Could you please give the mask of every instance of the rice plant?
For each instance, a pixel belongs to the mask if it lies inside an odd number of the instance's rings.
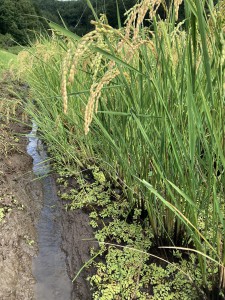
[[[156,13],[161,4],[165,6],[164,1],[155,1],[143,0],[127,13],[127,20],[122,28],[116,29],[109,26],[104,16],[92,21],[96,29],[81,38],[55,24],[51,24],[55,33],[56,49],[51,57],[46,60],[37,56],[28,79],[33,89],[36,103],[31,105],[29,109],[49,143],[56,148],[64,163],[75,161],[82,167],[90,160],[99,164],[110,173],[112,178],[119,178],[123,183],[132,208],[139,207],[148,214],[149,222],[154,232],[156,244],[160,246],[179,247],[183,249],[194,249],[198,256],[205,288],[211,283],[211,291],[215,287],[224,291],[225,285],[224,268],[225,258],[224,235],[225,231],[224,216],[225,157],[224,148],[225,139],[224,128],[224,91],[225,31],[224,13],[224,1],[220,1],[215,5],[210,1],[184,0],[185,17],[181,22],[177,22],[179,7],[182,1],[174,1],[170,7],[166,7],[167,18],[162,21]],[[142,25],[147,14],[150,23],[148,27]]]

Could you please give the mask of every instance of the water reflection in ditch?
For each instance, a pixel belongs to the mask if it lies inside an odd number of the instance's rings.
[[[50,172],[50,167],[46,151],[44,149],[43,145],[37,136],[37,127],[34,122],[31,133],[28,135],[29,143],[27,147],[27,152],[33,159],[33,171],[37,176],[41,176],[41,178],[43,189],[43,206],[36,229],[38,234],[38,245],[39,251],[38,256],[33,259],[32,267],[33,269],[33,274],[36,280],[35,291],[35,296],[36,300],[70,300],[71,296],[72,286],[67,274],[66,268],[65,255],[60,248],[61,242],[61,234],[60,211],[59,203],[57,200],[57,194],[55,184]]]

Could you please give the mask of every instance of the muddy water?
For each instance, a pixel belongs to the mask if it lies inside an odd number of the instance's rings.
[[[27,148],[28,153],[33,159],[33,171],[36,175],[41,177],[43,192],[43,206],[38,223],[36,227],[38,235],[38,247],[39,249],[38,256],[34,258],[32,263],[33,273],[36,281],[35,288],[35,296],[36,300],[71,300],[72,286],[71,281],[68,277],[66,266],[66,258],[64,253],[61,249],[61,214],[60,205],[57,196],[56,187],[53,179],[50,173],[50,167],[48,158],[43,146],[37,135],[37,127],[34,123],[31,133],[28,135],[29,141]]]

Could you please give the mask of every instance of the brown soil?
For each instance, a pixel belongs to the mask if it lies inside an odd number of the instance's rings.
[[[37,253],[36,234],[34,225],[37,219],[41,206],[40,200],[41,198],[41,190],[38,181],[32,181],[34,178],[32,174],[32,160],[26,153],[26,147],[27,139],[22,135],[26,134],[29,130],[26,126],[15,123],[5,124],[1,121],[0,138],[0,208],[4,209],[5,216],[0,224],[0,299],[4,300],[8,299],[13,300],[24,300],[33,299],[33,289],[34,279],[32,275],[32,257]]]
[[[90,256],[89,251],[90,247],[95,246],[97,244],[87,240],[93,239],[93,230],[89,224],[89,218],[87,214],[83,212],[84,211],[80,209],[78,210],[66,212],[65,209],[62,215],[62,247],[65,252],[67,256],[68,273],[72,281],[77,274],[86,262],[90,260]],[[92,270],[84,268],[76,279],[73,284],[72,296],[71,299],[74,300],[88,300],[92,299],[91,294],[91,287],[89,283],[86,279],[89,274],[90,277]]]
[[[42,188],[41,182],[35,179],[32,170],[32,160],[26,151],[27,141],[26,134],[30,132],[31,128],[22,123],[15,121],[8,122],[8,114],[15,110],[17,114],[12,117],[22,120],[22,112],[18,98],[14,94],[15,91],[21,93],[23,98],[26,95],[25,86],[7,80],[0,82],[0,300],[30,300],[35,299],[34,294],[34,288],[35,280],[32,274],[32,258],[38,253],[37,236],[35,224],[37,224],[43,201]],[[81,210],[66,212],[62,207],[62,249],[66,252],[68,272],[71,281],[86,261],[90,259],[89,250],[91,243],[81,239],[93,238],[93,231],[89,225],[88,216]],[[90,274],[90,270],[83,270],[73,285],[71,300],[87,300],[91,299],[90,286],[86,279],[87,275]],[[1,217],[2,208],[4,213],[3,220]],[[9,86],[14,92],[7,91]]]

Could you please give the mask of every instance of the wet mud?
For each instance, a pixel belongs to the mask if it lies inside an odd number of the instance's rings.
[[[89,224],[89,219],[88,215],[81,209],[76,209],[78,210],[66,212],[65,209],[62,214],[62,249],[65,251],[67,258],[68,273],[72,281],[73,280],[85,263],[90,260],[90,253],[89,251],[90,247],[96,247],[96,243],[89,240],[93,239],[93,230]],[[84,268],[76,279],[73,283],[72,300],[92,300],[91,291],[91,287],[89,283],[86,278],[92,274],[93,270],[89,268]]]
[[[27,140],[24,134],[28,131],[28,127],[16,124],[6,124],[2,123],[0,130],[1,142],[9,149],[3,148],[0,144],[0,207],[4,212],[4,216],[0,224],[0,300],[26,300],[34,299],[34,292],[33,290],[34,280],[32,272],[32,259],[36,254],[38,249],[36,241],[37,239],[35,227],[41,207],[42,195],[40,184],[38,181],[33,181],[34,177],[31,171],[32,167],[32,160],[26,152],[26,146]],[[19,141],[15,143],[12,138],[14,136],[18,137]]]
[[[28,139],[27,135],[32,128],[21,123],[11,121],[8,123],[2,116],[0,110],[0,300],[69,300],[87,300],[92,299],[90,286],[86,278],[91,273],[90,269],[84,269],[73,284],[72,280],[86,262],[90,259],[89,250],[92,242],[83,240],[93,238],[93,231],[89,224],[88,215],[81,210],[66,212],[61,200],[57,199],[57,203],[49,202],[45,208],[45,198],[57,198],[57,190],[53,174],[44,180],[39,180],[34,173],[34,160],[27,152]],[[39,293],[44,290],[43,283],[43,278],[47,278],[53,271],[60,278],[60,269],[52,269],[54,262],[63,261],[63,273],[67,272],[68,280],[56,281],[57,289],[56,293],[44,294]],[[40,238],[40,230],[47,232],[52,225],[52,231],[56,230],[57,242],[52,242],[46,234]],[[41,254],[46,245],[54,251],[56,256]],[[51,283],[45,279],[47,290],[51,290]],[[56,252],[55,246],[61,250]],[[0,96],[3,91],[0,86]],[[21,110],[17,118],[21,117]],[[44,269],[38,267],[45,265]],[[64,287],[68,287],[66,293]]]

